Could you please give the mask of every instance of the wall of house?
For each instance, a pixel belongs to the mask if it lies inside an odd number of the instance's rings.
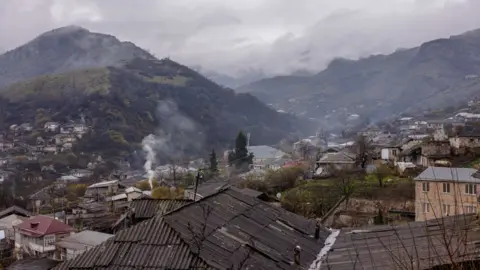
[[[472,137],[453,137],[449,139],[451,147],[456,148],[473,148],[480,147],[480,138]]]
[[[383,148],[381,151],[381,159],[386,160],[395,160],[399,153],[400,153],[400,149],[396,148]]]
[[[465,194],[465,186],[469,183],[457,183],[445,181],[446,182],[434,181],[416,181],[415,204],[416,221],[423,221],[442,217],[467,213],[468,211],[467,207],[474,207],[474,212],[477,212],[477,207],[478,203],[477,194]],[[450,192],[448,193],[443,192],[443,183],[449,183],[450,187]],[[429,185],[429,191],[424,193],[422,183],[428,183]],[[444,205],[449,207],[450,211],[449,213],[444,212]],[[427,204],[428,211],[424,212],[424,204]],[[474,184],[478,192],[480,185]]]

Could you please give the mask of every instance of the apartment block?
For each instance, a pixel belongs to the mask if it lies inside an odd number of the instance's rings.
[[[416,192],[416,210],[416,221],[422,221],[449,216],[473,213],[477,213],[478,201],[478,194],[480,179],[471,176],[477,171],[475,169],[467,168],[429,167],[428,167],[419,175],[415,178]]]

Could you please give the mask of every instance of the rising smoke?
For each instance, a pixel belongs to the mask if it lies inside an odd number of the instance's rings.
[[[155,134],[151,134],[145,137],[142,142],[142,146],[145,153],[146,161],[144,165],[144,169],[148,176],[150,187],[153,188],[153,180],[155,176],[155,165],[158,163],[174,163],[186,158],[192,153],[200,151],[203,146],[203,134],[198,126],[195,122],[181,112],[175,102],[171,100],[163,100],[158,103],[156,112],[156,116],[159,126],[155,132]]]

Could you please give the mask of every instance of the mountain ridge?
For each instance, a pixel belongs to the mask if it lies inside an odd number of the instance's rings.
[[[295,76],[277,77],[259,81],[240,87],[236,91],[252,93],[267,103],[273,103],[278,107],[294,113],[314,117],[327,124],[326,116],[341,122],[350,114],[357,113],[366,118],[377,120],[406,111],[418,111],[435,108],[460,102],[475,96],[480,88],[476,79],[465,79],[471,75],[480,74],[480,29],[458,35],[426,42],[415,48],[398,50],[390,54],[380,55],[375,55],[357,60],[335,59],[328,65],[326,69],[312,76],[302,79]]]

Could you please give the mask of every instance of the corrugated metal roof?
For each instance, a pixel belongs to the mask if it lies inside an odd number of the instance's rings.
[[[329,232],[323,228],[320,232],[320,239],[314,240],[315,222],[304,218],[245,195],[238,191],[228,189],[207,197],[197,202],[186,205],[163,216],[158,216],[122,231],[101,245],[80,255],[72,261],[67,261],[54,269],[296,269],[293,263],[294,247],[301,246],[301,266],[306,269],[317,256]]]
[[[130,206],[133,210],[135,214],[135,218],[140,219],[144,219],[151,218],[158,214],[164,214],[174,210],[183,206],[191,202],[190,200],[160,200],[147,198],[145,199],[136,199],[131,202]]]
[[[478,231],[478,221],[475,215],[460,215],[426,221],[414,222],[399,226],[383,225],[356,231],[351,229],[342,230],[328,253],[323,259],[319,270],[351,270],[360,269],[364,270],[425,269],[431,269],[435,266],[473,259],[479,254],[475,244],[480,238]],[[444,269],[451,269],[449,266]]]
[[[442,182],[448,181],[459,182],[476,183],[480,183],[480,179],[478,179],[472,176],[477,170],[470,168],[461,168],[439,167],[429,167],[420,174],[413,180],[420,181],[438,181]]]

